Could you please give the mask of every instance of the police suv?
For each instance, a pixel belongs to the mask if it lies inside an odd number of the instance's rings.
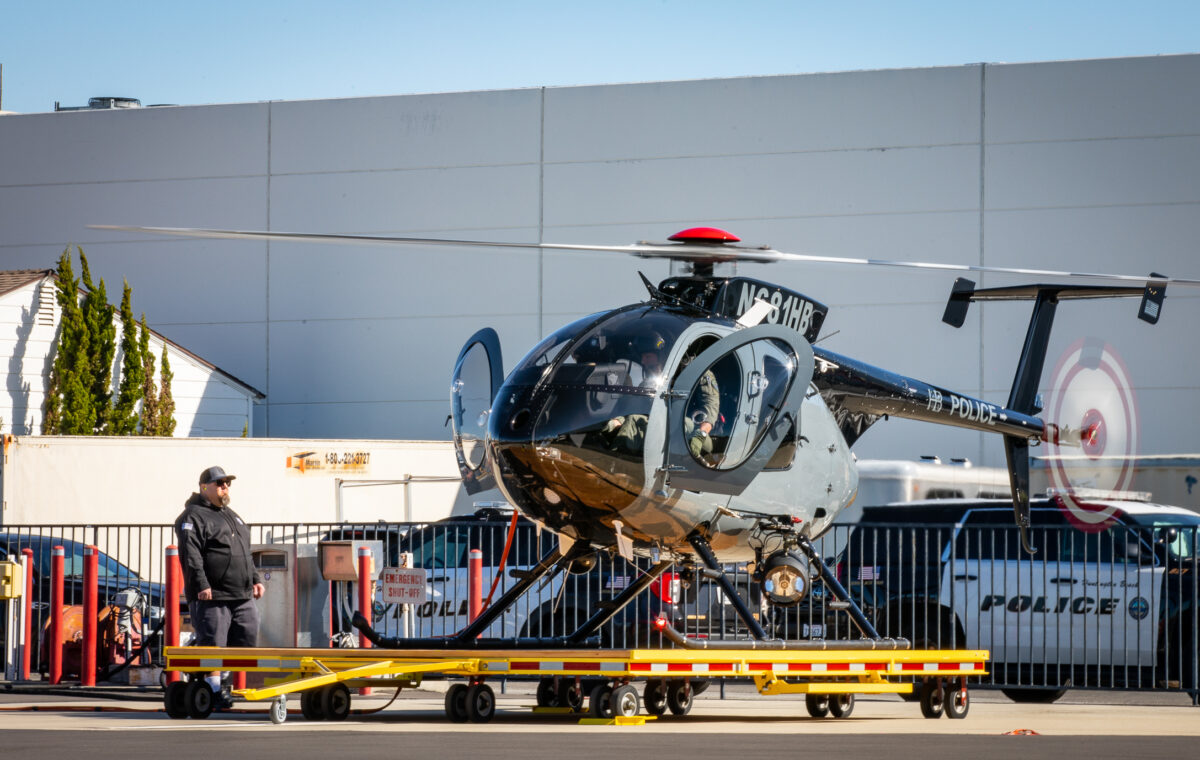
[[[1023,550],[1009,500],[941,500],[865,508],[837,561],[838,577],[881,634],[910,638],[918,648],[978,648],[991,650],[989,683],[1004,687],[1005,694],[1016,701],[1054,701],[1068,687],[1180,688],[1196,693],[1199,514],[1187,510],[1139,502],[1056,496],[1031,501],[1033,555]]]
[[[457,517],[414,527],[400,534],[402,526],[368,527],[363,534],[330,536],[382,541],[389,568],[404,565],[425,571],[426,588],[422,600],[406,605],[385,603],[379,591],[373,606],[372,625],[380,634],[391,637],[440,637],[455,634],[469,623],[469,557],[473,548],[481,551],[483,597],[495,601],[557,544],[557,536],[520,517],[509,541],[511,517],[490,509],[468,517]],[[646,562],[631,562],[599,552],[592,562],[580,563],[570,572],[557,573],[551,581],[533,587],[481,635],[487,638],[559,637],[573,633],[586,619],[637,578]],[[619,648],[660,644],[661,636],[652,626],[660,615],[682,628],[680,575],[668,572],[605,625],[600,632],[600,645]],[[351,593],[342,594],[341,623],[335,627],[348,633],[355,602]]]

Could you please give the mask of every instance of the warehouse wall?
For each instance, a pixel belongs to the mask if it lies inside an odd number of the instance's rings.
[[[574,317],[645,297],[636,271],[656,280],[668,274],[667,263],[594,254],[403,249],[151,238],[87,230],[90,223],[403,234],[522,241],[622,243],[664,237],[696,223],[725,227],[752,243],[828,255],[1200,276],[1193,252],[1200,226],[1200,105],[1195,94],[1200,55],[1156,58],[881,71],[622,85],[0,117],[0,249],[6,268],[49,267],[67,243],[83,244],[95,273],[134,285],[135,305],[159,331],[268,393],[255,432],[281,437],[446,438],[447,376],[463,339],[487,323],[500,331],[509,368],[537,338]],[[1027,305],[976,306],[958,331],[939,322],[952,275],[789,264],[741,267],[742,273],[780,281],[830,305],[824,346],[995,402],[1005,400],[1023,335]],[[1102,336],[1123,356],[1137,387],[1144,454],[1197,450],[1193,431],[1175,421],[1200,418],[1200,365],[1192,330],[1200,321],[1200,299],[1176,288],[1156,328],[1136,321],[1136,301],[1064,305],[1051,347],[1051,362],[1079,337]],[[998,440],[934,426],[894,421],[875,426],[856,447],[860,456],[909,458],[924,453],[1003,463]]]

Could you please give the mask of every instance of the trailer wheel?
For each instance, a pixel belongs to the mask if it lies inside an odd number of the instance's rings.
[[[615,716],[624,717],[631,717],[637,715],[640,709],[640,702],[636,687],[631,684],[624,684],[613,689],[610,698],[612,712]]]
[[[928,679],[921,685],[919,698],[921,711],[924,717],[934,719],[941,717],[944,711],[944,697],[943,690],[937,679]]]
[[[829,712],[836,718],[846,718],[850,716],[853,711],[855,704],[855,698],[853,694],[836,694],[830,696],[829,703]]]
[[[445,711],[450,721],[457,723],[463,723],[468,720],[467,709],[467,694],[468,688],[466,684],[456,683],[447,690],[445,698]]]
[[[176,681],[167,685],[164,695],[164,708],[167,715],[172,719],[186,719],[188,715],[185,699],[185,695],[187,687],[187,682],[183,681]]]
[[[674,716],[686,716],[692,708],[694,700],[691,685],[685,681],[673,681],[668,685],[667,696],[668,707]]]
[[[302,692],[300,698],[301,712],[306,721],[319,721],[325,719],[325,714],[322,706],[321,699],[324,688],[319,688]]]
[[[805,698],[806,708],[810,716],[814,718],[823,718],[829,715],[830,709],[830,700],[829,695],[809,693]]]
[[[591,692],[589,698],[589,708],[592,715],[597,718],[607,719],[613,717],[613,709],[611,699],[613,691],[612,687],[607,684],[599,684]]]
[[[584,698],[583,688],[572,679],[563,679],[560,684],[557,697],[557,705],[570,708],[574,712],[580,712],[583,710]]]
[[[646,682],[643,693],[643,703],[648,714],[655,716],[661,716],[665,714],[668,708],[667,697],[667,687],[665,681],[658,679],[652,679]]]
[[[273,724],[279,725],[284,723],[287,718],[287,699],[286,695],[280,695],[270,703],[268,712],[269,718]]]
[[[954,719],[961,719],[966,717],[970,705],[968,691],[965,685],[954,685],[948,682],[944,695],[944,711],[947,718]]]
[[[466,709],[468,721],[475,723],[488,723],[495,714],[496,701],[494,692],[491,687],[483,683],[478,683],[470,686],[466,693]]]
[[[184,693],[184,703],[188,716],[194,719],[205,719],[212,713],[214,706],[214,694],[208,683],[202,679],[189,681]]]
[[[325,719],[332,721],[340,721],[346,719],[350,712],[351,704],[351,696],[348,687],[343,683],[338,682],[327,686],[321,690],[320,705]]]
[[[559,705],[558,698],[559,693],[553,677],[544,677],[539,681],[536,693],[536,702],[538,707],[556,707]]]

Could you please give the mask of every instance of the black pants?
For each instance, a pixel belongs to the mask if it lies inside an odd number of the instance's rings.
[[[246,600],[194,600],[189,603],[189,610],[197,646],[213,646],[256,647],[260,615],[253,599]]]

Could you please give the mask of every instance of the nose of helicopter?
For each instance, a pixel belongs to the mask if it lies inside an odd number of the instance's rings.
[[[608,418],[603,418],[570,404],[571,388],[544,386],[534,393],[533,389],[507,388],[498,395],[489,420],[487,445],[499,486],[513,506],[554,530],[579,538],[596,538],[611,532],[611,520],[641,492],[644,480],[642,453],[622,449]]]

